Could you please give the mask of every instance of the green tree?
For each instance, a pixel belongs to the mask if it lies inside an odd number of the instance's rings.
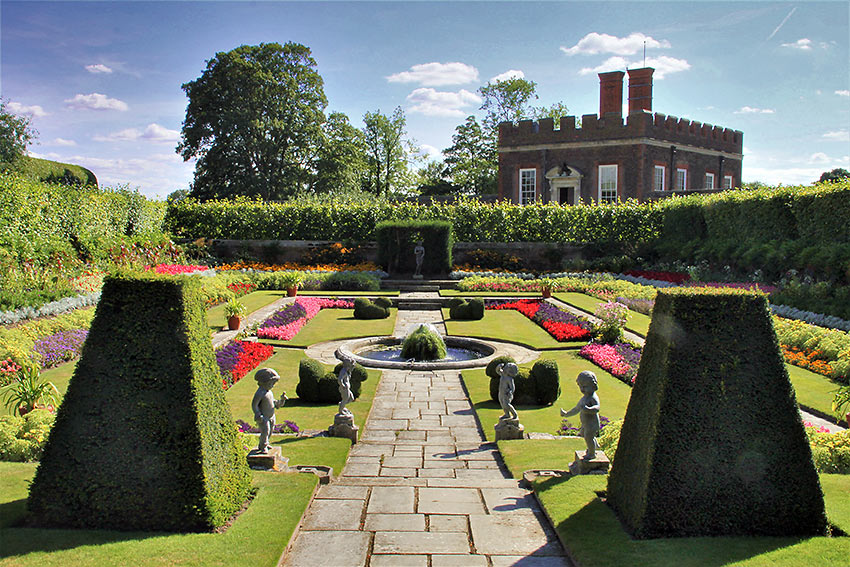
[[[334,193],[360,191],[362,178],[367,168],[367,162],[365,136],[363,132],[351,124],[347,116],[340,112],[332,112],[328,116],[323,128],[323,139],[318,151],[315,167],[316,173],[313,191],[317,193]]]
[[[542,107],[532,107],[530,113],[530,117],[535,120],[539,120],[543,118],[551,118],[555,121],[556,125],[561,118],[569,115],[569,109],[564,103],[559,101],[548,107],[540,106]]]
[[[838,181],[844,179],[850,179],[850,171],[843,168],[837,168],[830,171],[824,173],[819,177],[819,182],[832,181]]]
[[[407,163],[408,153],[406,134],[406,118],[401,107],[397,107],[391,116],[384,115],[378,110],[374,112],[367,112],[363,119],[365,125],[363,131],[367,152],[367,176],[365,182],[366,189],[379,196],[387,196],[393,191],[402,189],[409,180],[409,175]]]
[[[522,78],[512,78],[504,80],[497,80],[480,88],[479,93],[483,99],[480,109],[486,112],[483,122],[485,128],[492,132],[494,136],[498,132],[498,123],[508,121],[515,122],[529,117],[531,109],[529,105],[531,101],[538,99],[535,82]]]
[[[446,164],[442,161],[438,160],[431,160],[417,171],[417,190],[420,194],[425,196],[458,194],[461,189],[446,178],[447,172]]]
[[[464,123],[456,127],[456,133],[452,136],[453,145],[443,151],[445,157],[446,171],[448,176],[454,183],[462,188],[462,192],[469,195],[481,195],[496,192],[496,184],[498,165],[498,160],[496,148],[496,138],[488,133],[477,120],[474,115],[469,115]]]
[[[37,132],[31,128],[31,118],[24,116],[18,116],[8,110],[6,101],[0,98],[0,163],[13,164],[19,160],[25,154],[27,146],[36,138]]]
[[[309,48],[292,42],[283,45],[272,43],[239,47],[227,52],[220,52],[207,62],[207,67],[199,78],[182,86],[189,100],[182,130],[182,140],[176,149],[185,160],[197,158],[192,195],[202,199],[241,195],[258,196],[266,200],[286,198],[311,185],[317,149],[321,142],[325,108],[327,104],[322,81]]]

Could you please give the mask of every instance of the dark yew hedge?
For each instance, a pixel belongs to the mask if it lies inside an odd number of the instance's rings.
[[[608,502],[627,529],[639,538],[739,535],[802,536],[826,534],[827,524],[821,488],[795,398],[764,296],[737,290],[676,288],[659,290],[637,378],[629,403],[608,484]]]
[[[145,531],[208,531],[222,526],[247,500],[252,478],[224,393],[206,322],[206,315],[197,279],[125,273],[108,278],[79,361],[65,395],[29,493],[28,508],[36,525],[76,528]]]
[[[448,273],[452,268],[453,233],[451,223],[443,221],[406,220],[408,221],[387,221],[379,223],[376,229],[379,263],[388,271],[392,273],[414,272],[415,268],[415,256],[414,252],[417,242],[421,241],[425,250],[421,270],[423,274],[433,274]]]

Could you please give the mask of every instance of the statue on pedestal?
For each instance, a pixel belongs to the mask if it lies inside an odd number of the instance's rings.
[[[518,415],[515,409],[512,405],[515,389],[515,378],[518,374],[518,368],[516,363],[501,363],[497,368],[497,372],[500,376],[499,389],[499,402],[505,415],[500,416],[500,420],[518,419]]]
[[[414,277],[421,277],[422,266],[424,261],[425,249],[422,241],[419,241],[414,249],[415,261],[416,268],[415,269]]]
[[[579,414],[581,426],[580,434],[584,439],[588,448],[582,460],[590,461],[594,459],[599,446],[597,438],[601,428],[599,416],[600,400],[596,393],[598,388],[597,379],[594,373],[590,371],[583,371],[578,376],[576,382],[583,396],[574,408],[568,411],[561,409],[561,417],[568,417]]]
[[[355,399],[350,387],[350,378],[354,365],[354,361],[349,358],[344,358],[342,367],[338,376],[338,386],[341,399],[338,408],[338,415],[352,415],[351,411],[345,407],[349,403]]]
[[[275,400],[271,390],[281,378],[274,369],[264,368],[256,371],[255,378],[259,386],[252,400],[252,407],[255,421],[260,431],[258,447],[256,451],[263,454],[267,453],[270,447],[269,440],[275,425],[275,409],[284,407],[287,399],[284,391],[279,400]]]

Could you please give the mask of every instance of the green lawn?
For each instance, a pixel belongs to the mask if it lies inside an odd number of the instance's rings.
[[[586,294],[575,292],[559,292],[553,294],[553,297],[561,301],[588,313],[593,314],[598,304],[604,301]],[[651,317],[631,310],[629,310],[628,321],[627,319],[626,329],[644,337],[647,335]]]
[[[306,347],[313,344],[328,341],[361,337],[390,335],[394,328],[397,309],[391,309],[389,318],[384,319],[370,320],[354,319],[353,309],[323,309],[310,321],[289,341],[262,340],[264,342],[278,346],[297,347]]]
[[[283,297],[286,297],[286,291],[277,291],[264,290],[252,292],[238,299],[246,306],[246,313],[250,314]],[[223,327],[227,325],[227,318],[225,314],[225,304],[223,303],[207,310],[207,323],[211,330],[216,331],[221,331]]]
[[[306,356],[303,350],[291,348],[279,348],[272,357],[260,364],[258,368],[248,374],[228,390],[226,394],[234,419],[241,419],[253,424],[253,413],[251,409],[251,402],[257,386],[254,376],[259,368],[274,368],[282,378],[274,388],[275,397],[279,398],[282,392],[286,392],[289,399],[285,407],[276,411],[276,419],[278,423],[288,420],[294,421],[301,429],[326,429],[333,424],[333,417],[337,412],[338,404],[315,404],[302,402],[296,396],[299,363]],[[360,398],[346,406],[355,414],[355,423],[362,428],[368,415],[380,375],[378,370],[368,370],[369,378],[362,384]]]
[[[798,403],[802,406],[809,407],[829,415],[834,415],[832,408],[832,400],[839,385],[827,377],[793,365],[785,363],[791,382],[795,390]]]
[[[576,348],[586,343],[586,341],[560,343],[545,330],[515,310],[485,310],[484,318],[476,321],[464,320],[453,320],[449,318],[449,310],[444,308],[443,315],[448,334],[451,335],[491,339],[516,343],[538,350],[555,349],[560,349],[572,346]]]
[[[557,361],[560,375],[561,395],[553,406],[516,406],[520,421],[524,426],[526,432],[538,432],[555,434],[561,425],[560,408],[571,409],[578,401],[581,396],[575,382],[576,377],[582,370],[591,370],[596,374],[599,387],[598,393],[602,404],[601,414],[612,419],[621,419],[625,414],[631,391],[629,386],[579,356],[576,350],[563,350],[543,353],[542,358],[551,358]],[[484,369],[463,370],[463,379],[486,436],[490,441],[495,438],[494,427],[502,413],[500,405],[489,397],[489,380]],[[579,420],[575,417],[570,420],[577,426]],[[532,367],[533,362],[521,365],[522,367]]]
[[[130,565],[161,566],[275,566],[310,500],[318,478],[311,474],[253,472],[254,484],[258,491],[251,504],[224,533],[183,534],[25,528],[8,526],[17,524],[24,514],[28,483],[35,471],[35,463],[0,463],[0,565],[5,567],[18,566],[48,567],[53,566],[96,567]]]
[[[626,565],[631,567],[686,566],[700,567],[728,565],[797,567],[802,565],[845,566],[850,555],[850,537],[832,538],[721,537],[633,540],[624,531],[615,515],[598,497],[596,491],[606,490],[607,476],[587,475],[566,479],[542,479],[535,482],[535,491],[555,524],[556,528],[577,561],[585,567],[621,566]],[[846,501],[850,486],[850,475],[821,475],[830,520],[846,530],[846,517],[832,514],[837,502]]]

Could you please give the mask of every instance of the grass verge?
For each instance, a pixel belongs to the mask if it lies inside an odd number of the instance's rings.
[[[256,291],[239,298],[239,301],[245,305],[246,309],[246,313],[252,313],[286,296],[286,291],[277,291],[263,290],[261,291]],[[217,332],[227,325],[227,317],[224,310],[226,305],[223,303],[207,310],[207,323],[210,329]]]
[[[553,294],[553,297],[559,300],[583,311],[589,314],[593,314],[598,304],[605,303],[604,301],[583,293],[573,292],[559,292]],[[629,310],[626,329],[644,337],[647,335],[651,317],[631,310]]]
[[[390,335],[394,328],[397,310],[391,308],[389,317],[384,319],[366,320],[354,318],[352,309],[323,309],[311,320],[289,341],[262,340],[270,344],[292,347],[305,347],[321,342],[362,337]]]
[[[523,345],[538,350],[561,349],[571,347],[577,348],[587,341],[569,342],[559,342],[545,330],[515,310],[485,310],[483,319],[475,321],[449,319],[449,309],[443,308],[443,316],[448,335],[462,336],[511,342]]]

